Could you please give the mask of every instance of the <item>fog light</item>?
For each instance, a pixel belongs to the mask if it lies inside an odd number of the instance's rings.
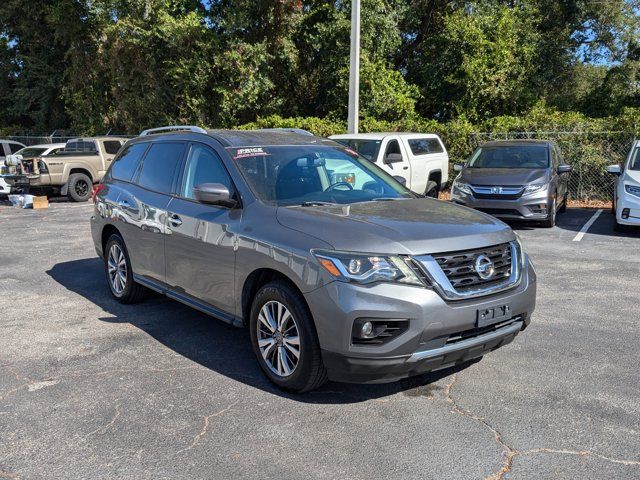
[[[628,219],[630,213],[630,209],[628,208],[624,208],[621,213],[621,218],[624,219]]]
[[[361,328],[361,336],[364,338],[370,337],[372,335],[373,331],[373,326],[372,322],[368,321],[364,322]]]

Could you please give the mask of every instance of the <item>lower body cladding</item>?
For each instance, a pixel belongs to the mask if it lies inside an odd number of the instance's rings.
[[[389,284],[379,284],[367,287],[339,282],[334,282],[305,295],[315,322],[324,363],[330,379],[337,381],[361,383],[382,383],[449,367],[474,359],[511,342],[519,332],[529,325],[535,305],[536,275],[528,261],[528,266],[523,273],[518,286],[498,294],[447,303],[432,289]],[[363,338],[363,325],[371,321],[367,329],[382,334],[372,339]]]
[[[497,217],[523,220],[540,221],[547,219],[550,209],[552,203],[547,192],[524,196],[514,199],[488,199],[480,198],[457,191],[452,192],[451,201],[457,204],[469,207]],[[559,197],[558,202],[564,201]]]

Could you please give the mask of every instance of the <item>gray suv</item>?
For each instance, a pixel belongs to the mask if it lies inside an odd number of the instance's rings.
[[[556,214],[566,209],[568,194],[568,174],[573,168],[565,163],[559,148],[554,142],[545,140],[511,140],[485,143],[476,150],[465,165],[457,165],[453,168],[461,173],[452,184],[451,200],[455,203],[471,207],[501,218],[534,221],[542,223],[545,227],[553,227],[556,222]]]
[[[126,143],[95,192],[95,211],[90,222],[96,251],[103,258],[107,281],[114,298],[125,304],[141,300],[147,287],[234,325],[248,327],[253,349],[262,370],[273,383],[287,391],[304,392],[318,387],[328,379],[352,382],[389,381],[467,362],[508,343],[529,324],[535,304],[536,274],[516,235],[508,226],[492,217],[451,203],[418,197],[379,168],[351,150],[331,140],[284,131],[206,131],[195,126],[172,132],[150,132]]]

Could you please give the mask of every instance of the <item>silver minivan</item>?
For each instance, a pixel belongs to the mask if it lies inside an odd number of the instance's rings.
[[[510,342],[530,323],[535,304],[536,274],[516,235],[508,226],[490,216],[446,202],[417,196],[375,165],[344,146],[327,139],[283,131],[207,131],[193,126],[172,131],[154,130],[126,143],[95,192],[95,210],[90,223],[97,253],[104,259],[105,275],[112,295],[124,304],[140,301],[147,287],[236,326],[249,328],[252,345],[260,367],[271,381],[287,391],[300,392],[316,388],[328,379],[352,382],[384,382],[468,362]]]

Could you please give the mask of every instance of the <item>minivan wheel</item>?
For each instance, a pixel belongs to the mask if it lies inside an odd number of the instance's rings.
[[[270,381],[280,388],[290,392],[300,393],[316,389],[326,382],[327,374],[322,361],[319,343],[311,315],[300,294],[284,282],[276,281],[263,286],[256,295],[251,308],[250,319],[250,334],[253,349],[261,368]]]
[[[145,291],[143,286],[134,281],[130,261],[126,247],[122,238],[118,234],[113,234],[107,241],[104,253],[104,262],[107,281],[112,294],[120,303],[129,304],[139,302],[144,296]]]
[[[80,173],[76,173],[69,176],[68,185],[68,197],[75,202],[84,202],[90,199],[92,191],[92,181],[87,175]]]
[[[556,222],[557,206],[557,198],[555,195],[549,207],[549,213],[547,219],[542,222],[542,226],[547,228],[551,228],[555,226]]]

